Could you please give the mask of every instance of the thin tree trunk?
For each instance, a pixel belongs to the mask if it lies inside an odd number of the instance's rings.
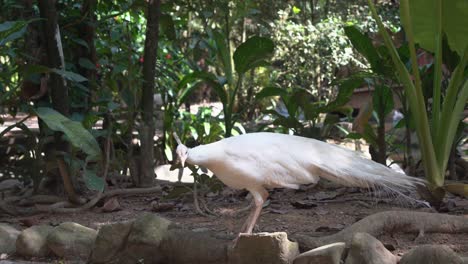
[[[56,0],[42,0],[38,2],[41,17],[43,19],[43,29],[45,44],[47,67],[63,70],[65,69],[63,50],[61,40],[61,36],[58,24],[58,13],[55,6]],[[62,139],[61,133],[56,132],[54,142],[50,151],[46,151],[46,158],[51,162],[55,161],[60,167],[60,174],[62,178],[65,189],[70,200],[75,203],[79,203],[80,201],[75,191],[73,184],[73,180],[65,163],[62,157],[57,157],[57,152],[70,152],[70,144]],[[50,94],[53,108],[64,115],[69,117],[69,103],[68,88],[65,79],[60,75],[51,73],[48,84],[48,90]]]
[[[43,26],[45,37],[45,39],[47,58],[48,67],[64,70],[65,68],[64,58],[59,27],[57,23],[58,15],[55,6],[55,0],[39,0],[40,17],[44,19]],[[68,88],[66,85],[65,79],[61,76],[57,74],[51,74],[49,81],[52,103],[54,109],[66,116],[69,116],[69,105]]]
[[[87,59],[94,65],[97,67],[97,58],[96,51],[94,43],[95,33],[96,16],[95,13],[97,2],[96,0],[84,0],[81,11],[81,16],[85,18],[83,20],[80,24],[78,33],[80,39],[83,39],[86,43],[88,47],[84,47],[80,45],[77,54],[76,63],[78,66],[78,71],[80,74],[88,79],[86,85],[88,89],[88,93],[83,97],[82,107],[80,107],[81,111],[85,113],[89,111],[90,107],[90,104],[93,92],[95,89],[95,84],[97,72],[96,69],[91,69],[83,67],[79,64],[80,58]]]
[[[142,103],[142,112],[143,122],[141,126],[140,133],[141,148],[140,173],[139,182],[136,184],[141,187],[153,185],[154,179],[154,143],[155,123],[153,117],[154,108],[153,105],[154,90],[155,86],[156,62],[157,57],[158,41],[159,14],[160,10],[160,0],[149,0],[147,15],[147,27],[144,53],[143,76],[144,84],[143,82]]]

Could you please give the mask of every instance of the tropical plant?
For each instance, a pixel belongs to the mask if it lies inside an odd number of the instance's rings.
[[[210,72],[202,71],[196,71],[185,76],[180,82],[178,86],[180,90],[185,90],[181,97],[181,101],[202,82],[208,83],[218,96],[223,106],[223,118],[225,126],[225,137],[230,137],[232,134],[232,130],[238,118],[234,107],[237,103],[236,98],[237,98],[245,76],[248,71],[257,67],[267,65],[266,60],[273,54],[274,46],[273,42],[269,38],[256,36],[250,38],[240,45],[232,55],[229,41],[226,36],[218,31],[213,31],[214,44],[210,48],[215,51],[216,57],[222,66],[222,71],[223,75],[216,75]],[[190,88],[184,89],[188,84]]]
[[[465,25],[468,24],[468,10],[467,3],[462,0],[450,1],[434,0],[428,1],[424,0],[402,0],[400,5],[401,19],[409,44],[409,49],[411,64],[411,72],[405,66],[405,62],[400,57],[391,39],[382,22],[372,1],[368,0],[372,15],[377,22],[380,33],[387,48],[398,74],[399,80],[403,85],[412,115],[421,148],[422,160],[429,186],[436,200],[440,201],[443,196],[444,179],[448,161],[454,140],[468,97],[468,81],[466,77],[466,66],[468,62],[468,30]],[[434,53],[433,101],[430,109],[425,103],[416,51],[416,42],[421,47]],[[453,71],[447,88],[444,93],[442,89],[443,62],[443,39],[445,35],[450,48],[459,55],[459,63]],[[463,190],[465,196],[468,192],[468,185],[458,185],[457,190]],[[448,192],[456,188],[447,187]]]

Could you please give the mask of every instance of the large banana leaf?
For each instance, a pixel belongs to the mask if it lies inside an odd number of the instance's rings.
[[[89,131],[84,128],[81,123],[71,120],[66,117],[53,109],[46,107],[40,107],[36,109],[36,113],[47,125],[51,130],[55,131],[59,131],[64,133],[73,146],[77,147],[88,155],[88,160],[99,160],[101,156],[101,150],[96,140]]]
[[[463,56],[464,51],[468,44],[468,0],[446,0],[441,2],[442,14],[441,12],[442,31],[446,36],[451,49],[457,52],[459,56]],[[435,41],[437,33],[437,20],[434,18],[438,9],[436,0],[413,0],[408,1],[410,12],[410,20],[412,24],[415,42],[424,48],[431,51],[435,51]],[[408,25],[403,25],[407,28],[408,28]]]

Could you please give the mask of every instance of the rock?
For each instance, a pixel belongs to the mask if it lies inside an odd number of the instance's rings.
[[[117,211],[122,210],[121,206],[116,197],[113,197],[111,198],[105,202],[105,203],[101,208],[103,212],[113,212]]]
[[[113,260],[124,247],[128,236],[130,232],[133,222],[129,221],[127,222],[120,222],[102,226],[99,230],[96,238],[93,250],[91,256],[91,263],[105,263]]]
[[[3,191],[15,189],[18,190],[22,188],[23,188],[23,184],[18,180],[14,179],[8,179],[0,182],[0,192],[4,192]]]
[[[7,224],[0,223],[0,253],[9,254],[9,255],[15,253],[16,249],[15,244],[17,238],[21,232]]]
[[[47,237],[47,243],[52,252],[56,254],[57,256],[62,257],[69,259],[76,259],[87,260],[90,255],[93,246],[97,235],[97,231],[93,229],[86,227],[76,223],[70,222],[65,222],[56,227]]]
[[[370,235],[366,233],[356,233],[353,237],[350,247],[348,255],[346,259],[346,264],[372,264],[376,263],[385,264],[395,264],[398,262],[398,258],[388,251],[380,241]]]
[[[176,229],[170,229],[166,237],[162,242],[160,247],[161,251],[164,256],[164,260],[160,263],[185,264],[218,264],[227,263],[227,252],[228,246],[232,244],[232,240],[222,240],[214,238],[209,232],[193,232],[188,230]]]
[[[16,252],[23,256],[34,257],[43,257],[47,256],[50,252],[47,243],[47,237],[54,229],[53,227],[46,225],[37,225],[26,229],[21,232],[16,241]]]
[[[144,214],[143,216],[136,219],[133,223],[128,236],[124,250],[116,258],[119,260],[113,262],[118,263],[160,263],[165,258],[159,248],[162,240],[165,238],[168,233],[168,229],[171,223],[170,221],[155,214]]]
[[[299,254],[298,243],[289,241],[285,232],[277,232],[273,233],[261,233],[250,235],[241,235],[236,244],[229,253],[229,263],[250,264],[261,263],[278,264],[291,263],[294,258]]]
[[[447,246],[443,245],[423,245],[411,250],[402,257],[399,264],[424,264],[428,263],[435,264],[462,264],[464,263],[463,259],[459,256],[451,249]]]
[[[346,244],[342,242],[338,242],[320,247],[314,249],[303,253],[297,256],[294,260],[293,264],[340,264],[342,256],[346,246]]]

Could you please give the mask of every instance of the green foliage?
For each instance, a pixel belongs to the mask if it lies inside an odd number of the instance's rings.
[[[386,116],[391,113],[391,112],[394,108],[393,94],[391,90],[388,86],[382,85],[374,87],[376,88],[373,94],[373,98],[372,100],[374,109],[383,116]],[[379,122],[384,122],[383,120],[379,120]]]
[[[268,63],[264,60],[269,58],[273,55],[274,47],[273,41],[268,38],[255,36],[250,38],[244,43],[239,46],[234,53],[233,58],[236,72],[240,75],[245,74],[249,70],[256,67],[261,66],[268,65]]]
[[[463,56],[468,42],[468,11],[468,1],[462,0],[440,1],[441,5],[438,5],[439,0],[412,0],[408,2],[409,5],[411,26],[413,30],[415,43],[418,43],[422,48],[435,53],[437,43],[433,40],[442,36],[438,31],[438,20],[434,18],[440,10],[441,13],[441,18],[440,18],[442,33],[448,38],[448,43],[452,49],[457,52],[459,56]],[[404,27],[408,28],[409,25],[403,20],[402,20]],[[403,13],[401,16],[404,17]]]
[[[39,107],[35,111],[39,118],[44,121],[51,130],[63,132],[67,139],[74,146],[82,151],[88,155],[88,161],[98,161],[101,157],[101,151],[99,146],[97,142],[90,132],[83,127],[81,123],[71,120],[64,116],[58,112],[50,108],[44,107]]]
[[[462,114],[468,98],[468,82],[463,78],[468,59],[468,46],[465,45],[460,62],[452,73],[445,95],[443,104],[442,104],[441,82],[442,69],[441,65],[443,53],[442,49],[444,26],[445,21],[455,21],[461,23],[466,20],[467,16],[460,16],[460,13],[448,14],[442,11],[444,5],[442,0],[436,0],[434,5],[427,6],[426,1],[412,1],[404,0],[400,7],[402,19],[409,43],[412,71],[412,77],[405,66],[405,62],[400,59],[393,43],[378,15],[372,1],[368,1],[373,17],[377,21],[380,33],[390,54],[399,78],[404,87],[407,96],[421,147],[422,159],[426,175],[434,194],[439,193],[444,183],[445,173],[450,152]],[[436,62],[435,67],[433,97],[434,103],[432,115],[428,114],[423,93],[416,54],[415,42],[423,40],[418,35],[422,29],[415,25],[422,21],[430,21],[426,19],[428,13],[435,13],[435,33],[433,38]],[[457,44],[452,42],[453,48],[458,50]],[[419,10],[429,10],[425,13],[419,13]],[[458,24],[453,26],[457,28]]]
[[[274,44],[269,38],[253,36],[239,46],[232,55],[227,56],[226,54],[230,49],[223,34],[218,31],[213,33],[215,40],[216,46],[212,48],[220,59],[224,76],[217,76],[208,72],[196,72],[186,75],[180,82],[178,86],[179,91],[183,91],[181,94],[181,99],[185,100],[188,94],[194,90],[199,82],[203,82],[209,84],[217,94],[223,105],[224,123],[226,130],[226,137],[231,136],[234,125],[237,121],[234,111],[234,106],[237,102],[238,91],[242,83],[246,71],[257,67],[266,65],[266,61],[272,54]],[[231,60],[235,62],[236,77],[232,74]],[[228,80],[224,83],[222,80]],[[188,85],[191,85],[187,88],[184,88]]]

